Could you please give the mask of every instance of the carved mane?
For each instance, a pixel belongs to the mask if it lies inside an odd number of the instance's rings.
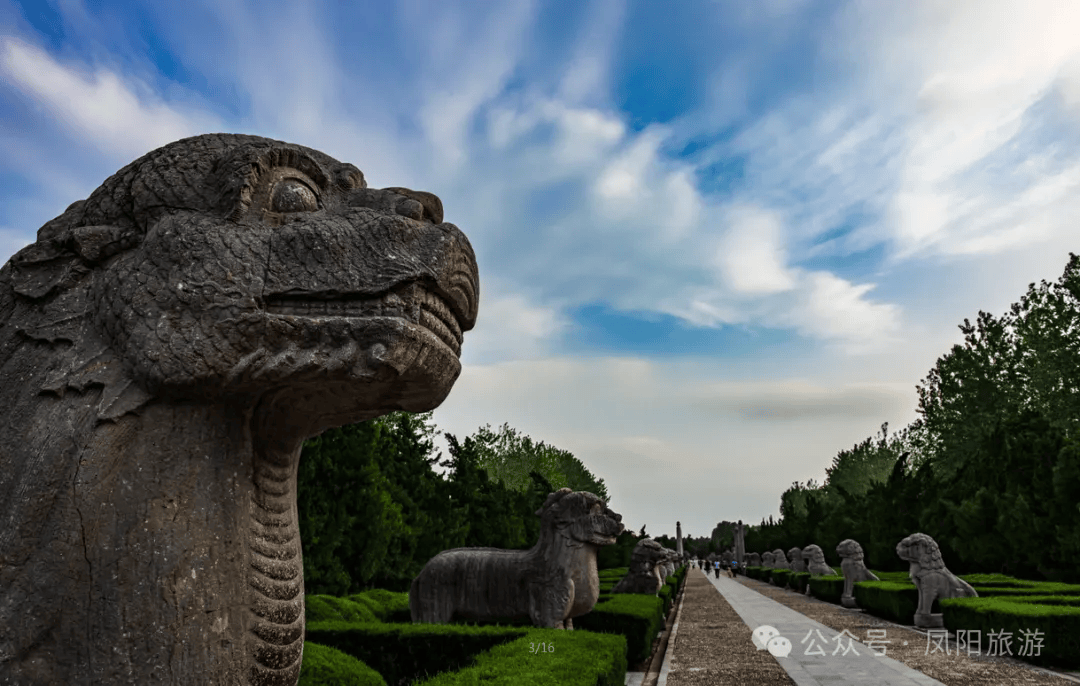
[[[302,565],[295,499],[296,468],[302,441],[331,427],[370,419],[397,409],[423,411],[441,404],[460,372],[460,335],[475,324],[479,278],[472,249],[458,228],[444,222],[437,197],[408,189],[369,189],[360,170],[309,148],[254,136],[209,133],[166,145],[130,163],[38,231],[37,238],[0,269],[0,523],[0,682],[101,683],[287,682],[299,673],[304,631]],[[333,296],[336,316],[310,314]]]

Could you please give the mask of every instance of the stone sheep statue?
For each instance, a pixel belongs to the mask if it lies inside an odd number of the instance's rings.
[[[842,559],[841,568],[845,580],[843,593],[841,600],[844,607],[852,608],[857,607],[853,594],[854,584],[861,581],[876,581],[880,579],[864,565],[864,554],[860,544],[852,539],[846,539],[839,544],[836,550]]]
[[[836,572],[826,564],[824,554],[821,548],[814,544],[804,547],[802,551],[804,560],[808,561],[807,570],[812,576],[836,575]]]
[[[774,568],[774,560],[775,556],[773,552],[767,551],[761,555],[761,566],[765,568]]]
[[[627,575],[613,588],[612,593],[634,593],[655,595],[664,584],[657,571],[657,567],[666,557],[660,544],[651,539],[642,539],[636,546],[631,555],[630,568]]]
[[[549,495],[543,507],[535,513],[541,517],[541,531],[538,543],[526,551],[489,548],[463,548],[443,551],[430,560],[411,584],[409,602],[412,622],[448,623],[455,618],[476,621],[491,621],[501,619],[530,619],[535,626],[573,630],[572,618],[591,612],[598,598],[599,584],[596,559],[599,547],[613,544],[624,529],[621,516],[610,510],[602,499],[590,493],[564,488]]]
[[[358,167],[302,146],[250,135],[208,134],[172,142],[130,163],[38,230],[36,242],[19,250],[0,270],[0,671],[0,684],[296,684],[301,667],[305,629],[302,555],[296,503],[296,472],[304,440],[327,429],[371,419],[396,410],[423,412],[440,406],[459,376],[462,335],[476,323],[480,283],[474,252],[461,230],[444,221],[441,200],[429,193],[400,188],[370,189]]]
[[[773,568],[778,569],[791,569],[783,550],[779,548],[773,551]]]
[[[806,572],[806,564],[802,554],[802,548],[794,547],[788,551],[787,555],[790,562],[790,567],[793,572]]]
[[[761,555],[755,552],[747,553],[747,566],[758,567],[762,566],[762,562]]]
[[[914,618],[915,626],[922,628],[943,628],[943,620],[940,613],[931,614],[934,601],[943,598],[966,597],[979,597],[973,587],[950,572],[945,566],[937,543],[928,535],[921,533],[915,533],[902,540],[897,546],[896,550],[900,558],[910,562],[909,575],[919,592],[919,604]]]

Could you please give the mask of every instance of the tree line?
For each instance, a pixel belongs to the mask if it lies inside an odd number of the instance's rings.
[[[842,539],[853,538],[863,546],[868,566],[886,571],[907,569],[895,552],[897,542],[918,530],[936,539],[948,566],[958,572],[1000,572],[1026,578],[1080,582],[1080,442],[1080,258],[1073,253],[1059,281],[1035,285],[999,319],[981,310],[974,326],[966,318],[960,327],[965,339],[940,358],[917,387],[920,418],[891,437],[884,423],[878,435],[837,454],[823,484],[795,482],[781,497],[779,521],[768,520],[746,530],[748,552],[819,544],[830,560],[840,561],[834,549]]]
[[[444,550],[460,547],[491,547],[526,550],[538,540],[540,520],[535,514],[550,493],[563,487],[588,491],[608,500],[607,487],[570,453],[519,434],[506,424],[496,433],[487,425],[462,441],[447,432],[450,456],[445,462],[434,450],[432,413],[395,412],[376,419],[330,430],[304,443],[298,470],[297,502],[303,548],[305,592],[343,596],[371,587],[404,592],[429,559]],[[435,465],[450,468],[446,479],[434,470]]]

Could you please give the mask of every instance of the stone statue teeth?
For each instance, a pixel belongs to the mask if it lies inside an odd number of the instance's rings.
[[[359,169],[315,150],[258,136],[211,134],[176,141],[130,163],[38,231],[37,239],[0,268],[0,668],[0,683],[83,684],[295,684],[301,665],[304,629],[303,572],[295,499],[296,473],[302,442],[330,427],[367,420],[395,410],[428,411],[443,402],[460,373],[461,335],[476,323],[480,282],[473,247],[457,227],[443,221],[442,203],[434,194],[402,188],[371,189]]]

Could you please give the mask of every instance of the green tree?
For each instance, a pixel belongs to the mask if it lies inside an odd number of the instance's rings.
[[[940,358],[917,389],[919,397],[919,411],[935,443],[935,469],[943,480],[952,479],[968,460],[977,459],[979,448],[998,420],[1017,414],[1026,401],[1019,364],[1022,357],[1017,348],[1016,337],[1010,332],[1007,318],[999,319],[981,310],[975,327],[966,318],[960,328],[965,337],[965,345],[955,345],[948,354]]]
[[[1051,425],[1060,428],[1068,438],[1076,436],[1080,418],[1080,257],[1070,252],[1070,257],[1062,276],[1052,285],[1043,280],[1038,288],[1032,283],[1020,303],[1011,305],[1013,324],[1020,347],[1019,374],[1025,381],[1026,398],[1031,408],[1039,411]]]
[[[578,491],[588,491],[607,501],[609,497],[602,479],[597,478],[571,453],[540,442],[535,444],[529,436],[519,434],[505,422],[498,433],[493,432],[488,425],[481,427],[473,437],[480,457],[480,465],[486,469],[493,480],[503,484],[510,489],[524,492],[530,489],[529,472],[536,471],[543,475],[556,490],[565,487]]]
[[[826,485],[833,487],[841,487],[851,496],[861,496],[875,483],[882,483],[886,481],[899,454],[894,452],[895,448],[888,441],[888,422],[881,425],[881,432],[876,443],[872,437],[856,445],[852,449],[839,451],[832,464],[826,471],[827,476]]]
[[[510,549],[530,548],[535,541],[525,541],[526,526],[523,516],[524,502],[532,502],[527,494],[512,490],[490,479],[486,471],[480,464],[481,453],[477,439],[467,437],[460,443],[454,435],[445,433],[451,455],[450,494],[456,509],[468,519],[464,547],[492,547]]]
[[[380,469],[380,452],[386,449],[380,421],[374,420],[330,430],[306,442],[302,449],[298,473],[298,504],[299,524],[304,547],[305,591],[312,593],[346,594],[375,575],[394,538],[408,533],[402,515],[402,509],[391,494],[392,487]]]

